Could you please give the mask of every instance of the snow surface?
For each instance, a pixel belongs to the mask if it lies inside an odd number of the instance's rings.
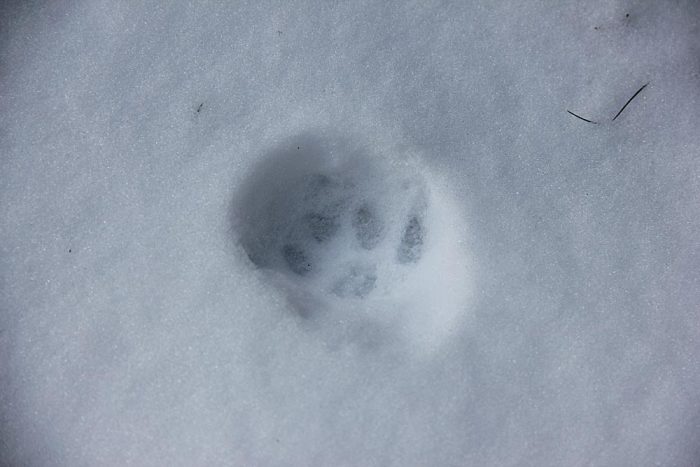
[[[698,466],[700,460],[700,5],[694,1],[421,2],[363,1],[120,2],[93,0],[8,2],[0,6],[0,464],[39,466],[125,465],[384,466]],[[649,84],[614,122],[610,120],[636,90]],[[585,123],[565,110],[599,123]]]

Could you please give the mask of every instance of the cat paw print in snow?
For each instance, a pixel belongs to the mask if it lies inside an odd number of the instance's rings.
[[[373,154],[362,146],[346,139],[323,138],[306,135],[289,141],[267,154],[253,171],[245,187],[236,197],[233,218],[234,230],[250,261],[264,272],[271,284],[284,290],[301,316],[324,323],[376,323],[386,329],[399,329],[413,339],[432,347],[450,333],[468,313],[468,301],[472,287],[466,238],[467,231],[459,210],[435,178],[417,164],[379,154]]]

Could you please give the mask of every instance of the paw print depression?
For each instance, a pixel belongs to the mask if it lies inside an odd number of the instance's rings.
[[[244,188],[236,197],[233,217],[234,231],[252,264],[262,270],[270,285],[282,288],[301,317],[327,323],[375,324],[432,347],[444,339],[469,313],[469,298],[472,287],[467,246],[467,230],[459,209],[451,200],[440,180],[417,162],[395,155],[372,151],[350,140],[304,136],[290,140],[271,151],[252,172]]]

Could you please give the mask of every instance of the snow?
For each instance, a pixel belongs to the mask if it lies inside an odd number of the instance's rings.
[[[100,1],[9,2],[0,7],[0,465],[441,465],[631,465],[694,466],[700,462],[700,97],[700,7],[692,1],[488,2],[173,2],[154,5]],[[619,109],[644,83],[650,83],[612,123]],[[568,110],[598,123],[587,123],[568,114]]]

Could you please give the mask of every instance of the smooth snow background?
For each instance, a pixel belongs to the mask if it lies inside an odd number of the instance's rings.
[[[695,465],[700,461],[700,72],[700,13],[697,2],[171,2],[8,2],[0,11],[0,460],[10,465]],[[285,298],[247,259],[229,223],[230,205],[264,153],[289,138],[310,131],[322,139],[327,128],[399,158],[406,152],[421,154],[425,169],[443,174],[451,195],[461,200],[473,262],[474,294],[459,334],[430,356],[410,352],[388,332],[374,337],[380,345],[329,346],[324,336],[333,330],[297,318]],[[643,83],[651,83],[613,124],[609,120]],[[593,126],[565,114],[566,108],[602,124]]]

